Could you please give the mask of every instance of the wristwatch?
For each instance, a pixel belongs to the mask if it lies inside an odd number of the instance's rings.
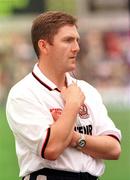
[[[86,146],[86,139],[83,133],[82,135],[80,132],[80,138],[78,139],[76,148],[80,150]]]

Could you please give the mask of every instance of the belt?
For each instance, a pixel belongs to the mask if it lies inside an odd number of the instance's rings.
[[[72,172],[60,170],[51,169],[47,168],[42,168],[44,169],[41,169],[37,171],[31,173],[30,176],[30,180],[36,180],[38,175],[43,175],[49,177],[47,176],[51,176],[54,180],[56,176],[57,177],[63,177],[62,180],[63,178],[67,179],[67,177],[69,178],[73,178],[74,180],[78,179],[81,180],[79,179],[86,180],[96,180],[99,178],[97,177],[92,175],[87,172],[78,172],[80,173],[76,172]],[[24,180],[24,178],[22,179]]]

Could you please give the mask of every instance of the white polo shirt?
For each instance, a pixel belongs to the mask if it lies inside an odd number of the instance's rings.
[[[36,64],[34,67],[33,72],[28,75],[14,86],[10,91],[8,98],[6,109],[8,122],[13,132],[15,137],[16,147],[16,151],[18,159],[20,170],[20,176],[24,176],[29,174],[32,172],[46,167],[54,169],[58,169],[75,172],[87,172],[95,176],[101,176],[104,171],[104,164],[102,160],[92,158],[92,157],[85,154],[72,147],[67,147],[57,160],[53,161],[47,160],[44,157],[44,151],[48,141],[51,129],[50,127],[54,120],[53,119],[51,114],[51,110],[60,111],[64,108],[64,104],[60,93],[55,84],[50,81],[40,70]],[[66,73],[67,84],[70,85],[73,81],[77,81],[78,85],[84,93],[86,97],[84,105],[77,116],[75,130],[81,133],[93,135],[111,135],[116,137],[120,142],[121,138],[120,130],[117,129],[111,119],[108,117],[106,109],[102,102],[101,98],[99,94],[96,89],[89,84],[84,81],[76,80]]]

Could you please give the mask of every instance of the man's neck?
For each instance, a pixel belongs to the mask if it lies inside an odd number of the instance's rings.
[[[39,62],[38,65],[39,68],[44,75],[57,86],[57,87],[60,91],[62,88],[67,86],[65,73],[57,72],[53,69],[54,68],[43,66],[45,65]]]

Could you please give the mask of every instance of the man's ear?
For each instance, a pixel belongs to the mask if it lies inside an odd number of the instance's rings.
[[[45,55],[47,52],[47,41],[42,39],[38,41],[38,46],[40,50],[41,53],[42,51]]]

